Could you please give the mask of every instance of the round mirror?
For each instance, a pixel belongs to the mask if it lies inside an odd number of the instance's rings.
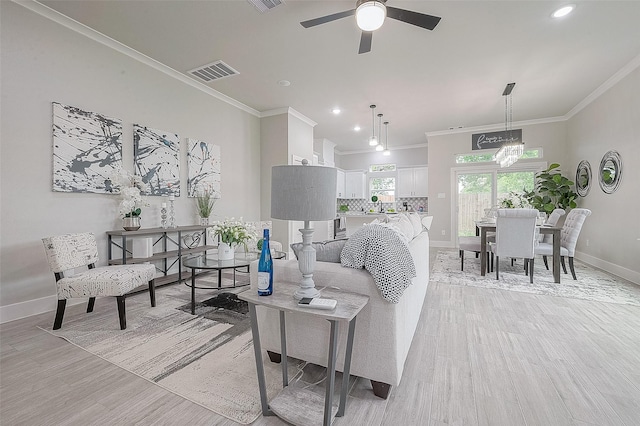
[[[592,174],[590,163],[586,160],[582,160],[577,167],[575,181],[576,191],[581,197],[585,197],[588,193],[590,189],[591,184]]]
[[[603,157],[600,164],[599,175],[599,182],[600,186],[605,193],[610,194],[616,191],[622,179],[622,162],[619,153],[616,151],[608,151]]]

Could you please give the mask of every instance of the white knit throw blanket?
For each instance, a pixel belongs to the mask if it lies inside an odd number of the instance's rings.
[[[416,276],[415,266],[407,244],[394,229],[378,224],[372,224],[363,227],[354,233],[345,244],[341,254],[341,264],[346,267],[357,268],[365,268],[372,276],[384,299],[393,303],[398,303],[403,292],[411,283],[411,279]]]

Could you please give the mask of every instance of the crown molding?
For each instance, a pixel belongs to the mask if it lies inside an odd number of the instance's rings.
[[[267,117],[284,114],[288,114],[293,116],[299,119],[309,125],[314,127],[318,124],[306,116],[294,109],[290,107],[283,107],[281,108],[264,111],[260,113],[259,117],[262,118]]]
[[[634,70],[640,66],[640,53],[626,65],[607,80],[573,108],[564,116],[568,119],[571,118],[590,104],[601,95],[611,88]]]
[[[344,155],[359,154],[376,152],[374,146],[369,149],[343,151],[335,150],[334,153],[338,155]],[[392,151],[408,149],[415,149],[428,147],[428,143],[425,143],[410,145],[395,146],[389,149],[389,151]]]
[[[493,124],[473,127],[461,128],[440,131],[428,132],[424,134],[428,137],[455,134],[496,130],[504,130],[505,124],[503,123]],[[513,127],[525,126],[558,122],[566,121],[569,119],[565,116],[560,116],[556,117],[552,117],[514,122],[512,124]]]
[[[54,22],[125,55],[188,85],[252,115],[260,118],[260,112],[191,78],[180,72],[127,46],[120,42],[97,31],[48,7],[34,0],[11,0],[15,3]]]

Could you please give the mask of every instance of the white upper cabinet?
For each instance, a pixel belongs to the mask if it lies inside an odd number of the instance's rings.
[[[343,199],[346,198],[345,176],[345,172],[343,170],[337,169],[337,188],[336,190],[337,194],[337,198]]]
[[[366,174],[361,171],[345,171],[345,186],[346,196],[343,198],[350,199],[366,199]]]
[[[398,197],[428,197],[428,167],[417,167],[415,168],[406,168],[398,169],[398,180],[397,184],[398,188]]]

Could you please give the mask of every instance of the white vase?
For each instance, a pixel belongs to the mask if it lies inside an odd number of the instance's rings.
[[[218,260],[231,260],[235,257],[234,256],[235,247],[225,243],[219,243],[218,248]]]

